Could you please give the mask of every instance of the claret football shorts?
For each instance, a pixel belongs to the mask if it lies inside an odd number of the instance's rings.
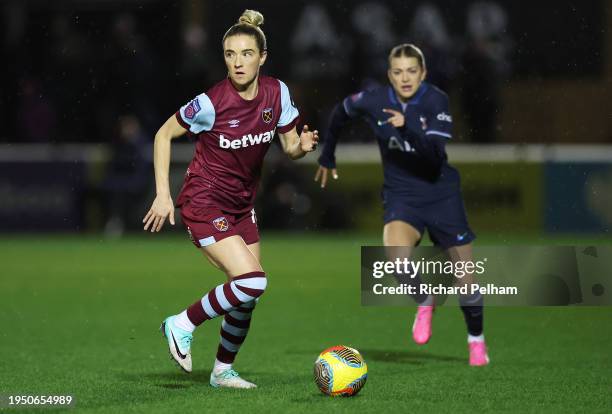
[[[189,236],[194,245],[198,248],[206,247],[226,238],[235,235],[240,235],[247,245],[259,242],[259,236],[255,211],[254,209],[241,213],[228,213],[216,207],[195,207],[188,200],[181,208],[181,218]]]

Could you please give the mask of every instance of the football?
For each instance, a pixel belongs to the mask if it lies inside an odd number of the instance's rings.
[[[355,395],[362,389],[366,382],[367,378],[367,364],[359,352],[355,349],[341,345],[337,345],[329,348],[320,353],[314,364],[314,376],[315,382],[322,393],[331,396],[351,396]]]

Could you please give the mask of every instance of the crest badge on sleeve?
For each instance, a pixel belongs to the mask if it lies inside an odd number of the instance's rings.
[[[219,231],[226,232],[229,228],[229,224],[226,218],[222,216],[213,220],[213,224],[215,228]]]
[[[359,93],[354,94],[350,96],[350,97],[353,103],[361,99],[363,95],[363,92],[359,92]]]
[[[268,108],[263,109],[262,114],[262,118],[265,123],[269,123],[272,121],[273,117],[273,108],[270,107]]]
[[[185,107],[184,112],[184,116],[189,119],[193,119],[195,116],[201,109],[197,98],[193,100]]]

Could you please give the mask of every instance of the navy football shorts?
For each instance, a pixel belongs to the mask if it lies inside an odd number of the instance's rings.
[[[450,247],[464,245],[473,241],[476,237],[468,225],[466,214],[461,193],[428,204],[424,204],[417,207],[412,205],[403,198],[387,194],[384,198],[384,224],[397,220],[403,221],[413,226],[423,236],[426,229],[433,244],[445,249]]]

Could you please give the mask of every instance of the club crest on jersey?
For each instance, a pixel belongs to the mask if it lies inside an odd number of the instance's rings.
[[[185,107],[184,112],[184,116],[189,119],[193,119],[195,116],[201,109],[197,98],[193,100]]]
[[[262,118],[265,123],[269,123],[272,121],[273,117],[273,108],[270,107],[268,108],[263,109],[262,114]]]
[[[427,129],[427,118],[423,117],[425,116],[420,116],[419,121],[420,119],[422,129],[425,130]]]
[[[229,224],[226,218],[222,216],[213,220],[213,224],[215,228],[219,231],[226,232],[229,228]]]

